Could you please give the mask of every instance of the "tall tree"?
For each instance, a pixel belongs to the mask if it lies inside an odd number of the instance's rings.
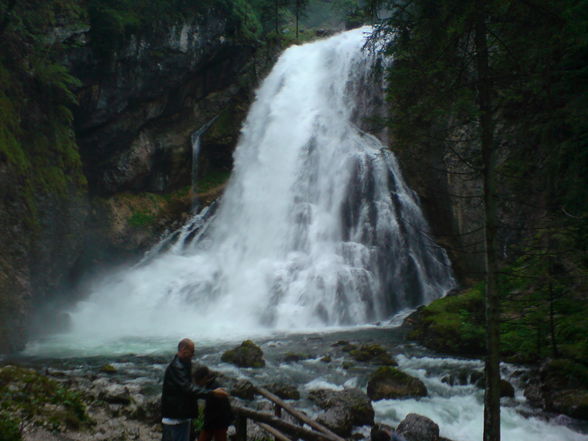
[[[296,39],[298,42],[299,38],[299,27],[300,19],[305,9],[308,5],[309,0],[294,0],[295,23],[295,31]]]
[[[486,22],[487,18],[487,3],[483,0],[476,0],[473,13],[475,54],[475,62],[477,78],[477,99],[479,111],[479,133],[482,157],[484,213],[485,287],[486,333],[485,385],[484,412],[484,428],[483,437],[484,441],[500,441],[500,365],[499,342],[499,309],[500,305],[497,280],[498,274],[497,251],[497,234],[498,216],[497,197],[498,193],[496,181],[497,163],[494,136],[494,119],[492,107],[493,86],[490,72]]]
[[[498,254],[498,240],[507,230],[500,218],[519,210],[541,215],[542,209],[563,225],[575,222],[579,227],[588,217],[588,202],[576,193],[587,182],[577,171],[580,164],[586,165],[588,157],[587,90],[586,47],[588,43],[588,3],[584,0],[533,0],[522,2],[511,0],[477,0],[470,2],[455,0],[400,0],[387,3],[393,15],[378,25],[378,33],[386,36],[386,51],[393,56],[393,63],[388,73],[391,124],[397,148],[437,150],[437,156],[461,165],[459,174],[451,179],[480,180],[482,192],[467,197],[480,197],[484,208],[480,226],[484,233],[483,242],[486,303],[487,346],[484,432],[484,441],[500,440],[499,355],[499,299],[498,271],[501,264]],[[551,324],[549,335],[556,353],[556,310],[553,306],[559,292],[566,291],[559,288],[548,291]],[[531,216],[514,230],[518,236],[531,235],[538,222]],[[578,244],[579,253],[586,253],[586,246]]]

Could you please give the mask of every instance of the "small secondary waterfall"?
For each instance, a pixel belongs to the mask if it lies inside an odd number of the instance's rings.
[[[110,332],[115,336],[192,332],[218,336],[237,329],[248,332],[259,329],[293,330],[372,323],[390,318],[395,312],[437,299],[455,284],[446,253],[429,239],[427,226],[414,193],[404,183],[393,154],[373,136],[363,132],[354,124],[358,110],[355,100],[370,86],[364,82],[373,60],[363,48],[368,27],[286,50],[261,86],[244,125],[236,152],[233,174],[219,206],[198,215],[180,231],[168,239],[158,254],[153,253],[136,267],[96,283],[89,298],[72,312],[73,332],[92,334]]]

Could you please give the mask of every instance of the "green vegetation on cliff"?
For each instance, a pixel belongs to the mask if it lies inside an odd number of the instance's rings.
[[[50,41],[50,29],[56,25],[60,15],[78,15],[78,9],[75,2],[46,2],[30,0],[18,3],[11,8],[4,2],[1,8],[5,25],[2,35],[4,45],[0,58],[0,143],[0,159],[19,179],[13,194],[26,202],[29,213],[27,221],[31,227],[37,224],[36,198],[42,194],[63,195],[74,188],[85,189],[85,180],[72,126],[72,108],[77,102],[72,89],[80,84],[56,59],[59,45]]]
[[[588,308],[584,302],[575,303],[572,295],[549,299],[539,286],[528,284],[513,287],[510,280],[505,278],[500,285],[503,296],[500,328],[501,340],[501,353],[504,360],[521,363],[538,363],[550,357],[555,357],[585,363],[588,358],[588,341],[585,317],[588,312]],[[481,284],[473,288],[436,300],[429,305],[421,308],[407,318],[406,323],[410,328],[407,337],[418,341],[434,350],[452,354],[468,356],[482,356],[485,352],[485,331],[483,285]]]
[[[88,9],[90,24],[90,34],[93,47],[99,55],[107,57],[133,34],[147,33],[164,26],[169,26],[182,21],[188,16],[201,17],[209,15],[212,10],[218,10],[221,16],[228,18],[229,32],[233,36],[244,40],[258,38],[260,27],[257,15],[247,0],[201,0],[196,2],[187,0],[89,0]]]

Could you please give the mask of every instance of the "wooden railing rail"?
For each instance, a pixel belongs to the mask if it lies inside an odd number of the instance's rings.
[[[265,389],[260,387],[255,387],[256,392],[271,401],[275,404],[275,416],[270,413],[257,411],[244,407],[233,405],[233,410],[237,417],[235,425],[237,431],[236,436],[236,441],[246,441],[247,433],[247,419],[251,419],[260,427],[275,437],[276,441],[292,441],[292,439],[301,439],[305,441],[345,441],[344,439],[327,428],[298,411],[275,395]],[[298,425],[290,423],[281,419],[281,409],[285,410],[298,420],[315,430],[310,430]]]

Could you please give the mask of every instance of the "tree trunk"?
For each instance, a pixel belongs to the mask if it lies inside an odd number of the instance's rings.
[[[485,220],[484,230],[485,234],[485,265],[486,279],[485,302],[486,324],[486,341],[487,351],[485,365],[484,431],[483,436],[483,441],[500,441],[500,386],[499,331],[499,308],[500,304],[497,286],[497,248],[496,244],[497,220],[496,155],[494,144],[494,132],[491,93],[492,88],[490,76],[487,36],[485,4],[484,0],[476,0],[475,9],[475,33],[476,63],[478,78],[478,96],[481,149],[482,149]]]
[[[295,22],[296,30],[296,42],[300,41],[299,40],[299,18],[300,14],[301,2],[300,0],[296,0],[296,8],[295,6],[296,15],[295,19],[296,23]]]

